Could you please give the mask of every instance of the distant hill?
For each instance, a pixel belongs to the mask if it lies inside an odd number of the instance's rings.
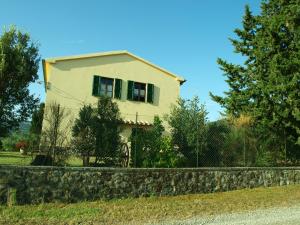
[[[25,121],[27,122],[22,122],[20,125],[18,130],[22,132],[29,132],[30,127],[31,123],[31,121]]]

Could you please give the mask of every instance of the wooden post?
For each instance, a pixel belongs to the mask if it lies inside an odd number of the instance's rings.
[[[7,191],[7,204],[9,207],[13,206],[17,204],[16,191],[17,191],[16,188],[13,188],[9,187]]]

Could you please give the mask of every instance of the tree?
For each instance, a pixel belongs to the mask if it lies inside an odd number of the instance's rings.
[[[30,129],[29,132],[37,135],[40,135],[42,130],[42,125],[44,114],[45,103],[41,103],[38,109],[37,109],[33,112],[32,117]]]
[[[72,130],[73,139],[72,140],[72,146],[75,152],[81,156],[83,160],[83,166],[89,166],[90,156],[94,154],[96,145],[96,138],[94,126],[95,118],[95,111],[92,107],[91,105],[85,105],[80,109],[79,113],[79,117],[75,120]]]
[[[108,97],[101,96],[98,100],[97,108],[94,108],[90,105],[85,105],[80,109],[78,118],[75,121],[72,130],[72,149],[83,158],[83,165],[88,167],[90,156],[95,156],[95,165],[103,165],[108,166],[117,165],[120,161],[121,140],[120,133],[121,132],[120,125],[121,120],[118,105]]]
[[[38,79],[38,68],[40,59],[37,45],[31,41],[29,34],[22,32],[13,27],[4,31],[0,37],[0,137],[7,135],[11,130],[18,127],[21,122],[26,121],[34,110],[39,100],[33,95],[31,95],[28,88],[29,84]]]
[[[67,148],[69,144],[68,142],[69,140],[70,129],[72,122],[70,119],[70,111],[61,106],[57,102],[53,102],[45,107],[44,120],[44,126],[42,131],[41,146],[45,152],[45,149],[52,158],[54,163],[58,164],[62,164],[66,160],[69,155],[69,152]]]
[[[225,144],[227,141],[228,135],[229,135],[231,131],[230,127],[228,123],[225,119],[215,121],[211,122],[210,121],[207,125],[206,143],[201,159],[201,165],[204,166],[221,166],[223,161],[224,161],[224,150]],[[235,149],[232,150],[235,151]]]
[[[218,63],[225,74],[229,88],[224,97],[218,96],[211,94],[212,98],[226,109],[227,114],[238,117],[243,114],[249,115],[253,120],[260,132],[265,134],[277,137],[277,145],[280,149],[277,151],[285,151],[285,156],[290,155],[292,158],[292,152],[287,152],[286,146],[292,141],[300,143],[300,118],[299,114],[300,102],[299,94],[300,86],[300,8],[299,0],[284,1],[286,0],[264,0],[261,5],[261,15],[253,16],[248,6],[246,6],[245,13],[243,20],[243,28],[234,30],[239,39],[230,39],[235,49],[235,52],[244,56],[245,60],[243,65],[238,65],[226,62],[226,61],[218,58]]]
[[[27,150],[36,150],[39,148],[40,138],[41,138],[42,126],[44,116],[44,112],[45,104],[43,103],[41,103],[39,107],[33,112],[31,122],[29,131],[30,135],[32,138],[30,141],[30,148]]]
[[[155,167],[156,164],[159,159],[159,153],[161,149],[162,137],[163,133],[165,129],[162,124],[162,120],[157,116],[154,116],[154,118],[153,127],[148,130],[147,129],[145,134],[146,134],[144,150],[144,154],[143,167]]]
[[[139,128],[134,128],[130,138],[131,144],[131,154],[133,165],[136,167],[155,167],[155,165],[158,161],[160,148],[161,148],[162,135],[165,129],[162,124],[162,120],[158,116],[154,116],[154,121],[152,127],[147,129]]]
[[[166,130],[163,126],[163,122],[157,115],[154,118],[153,126],[149,128],[145,129],[142,128],[134,129],[130,138],[131,144],[132,157],[133,165],[136,167],[145,167],[149,168],[158,167],[176,167],[184,165],[184,157],[180,153],[175,151],[174,147],[171,141],[171,138],[162,134]]]
[[[96,164],[100,163],[104,163],[106,165],[113,165],[117,163],[118,159],[117,159],[120,154],[121,139],[120,134],[121,130],[120,127],[120,123],[121,119],[119,109],[117,103],[113,102],[110,97],[100,97],[98,101],[94,125],[96,138],[95,157],[96,155],[95,162]]]
[[[170,114],[167,118],[168,122],[171,127],[171,132],[173,143],[179,147],[179,151],[184,155],[187,160],[187,166],[199,166],[199,158],[202,153],[203,148],[205,144],[207,116],[207,112],[204,105],[200,104],[198,97],[195,97],[191,100],[178,99],[178,104],[173,106]]]

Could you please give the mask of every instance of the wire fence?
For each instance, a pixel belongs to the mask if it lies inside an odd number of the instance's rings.
[[[102,164],[108,166],[137,167],[250,167],[273,166],[300,166],[300,146],[296,144],[296,140],[287,135],[285,131],[274,135],[274,132],[260,131],[253,126],[238,126],[222,121],[209,122],[202,128],[201,135],[196,137],[192,142],[185,137],[181,138],[175,135],[170,126],[164,134],[164,138],[159,142],[154,138],[149,136],[146,131],[151,129],[153,122],[153,115],[149,115],[136,113],[121,113],[122,120],[121,125],[127,126],[127,130],[120,135],[123,135],[122,144],[116,155],[115,151],[106,151],[103,161],[110,162]],[[62,132],[63,140],[68,140],[67,132]],[[79,111],[79,108],[65,107],[67,109]],[[57,148],[57,154],[63,153],[62,148]],[[88,156],[96,158],[92,150]],[[68,147],[68,153],[73,154],[71,147]],[[68,124],[68,129],[72,127]],[[47,149],[44,145],[43,149]]]
[[[274,166],[300,166],[300,146],[296,144],[296,140],[291,137],[283,130],[282,132],[260,131],[251,125],[243,126],[230,124],[223,121],[209,122],[202,129],[201,136],[198,136],[191,141],[186,137],[175,136],[171,128],[167,128],[166,135],[170,137],[169,139],[163,139],[160,143],[156,140],[147,136],[144,128],[149,129],[153,123],[153,114],[141,113],[135,112],[135,109],[130,109],[130,113],[120,113],[121,123],[125,126],[130,127],[123,134],[125,137],[117,155],[112,151],[110,156],[110,151],[107,151],[103,161],[118,161],[115,165],[126,167],[233,167]],[[71,112],[74,121],[80,109],[85,103],[84,99],[79,99],[52,84],[51,89],[54,94],[60,97],[70,100],[70,105],[63,108]],[[66,132],[63,132],[63,140],[67,140]],[[57,154],[63,151],[59,147]],[[95,157],[92,151],[89,157]],[[69,147],[67,152],[72,152]],[[39,148],[46,149],[46,146]],[[70,128],[69,123],[66,127]],[[191,132],[187,129],[186,133]],[[45,111],[48,110],[46,105]]]

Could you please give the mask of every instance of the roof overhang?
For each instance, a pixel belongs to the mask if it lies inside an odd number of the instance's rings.
[[[113,51],[97,53],[86,54],[69,56],[58,57],[43,59],[42,62],[44,77],[45,85],[45,89],[48,77],[47,73],[46,64],[54,64],[60,61],[77,60],[91,58],[107,56],[122,55],[127,55],[132,57],[152,67],[157,69],[174,78],[182,85],[186,80],[182,77],[175,74],[148,61],[129,52],[125,50],[120,50],[122,51]]]

